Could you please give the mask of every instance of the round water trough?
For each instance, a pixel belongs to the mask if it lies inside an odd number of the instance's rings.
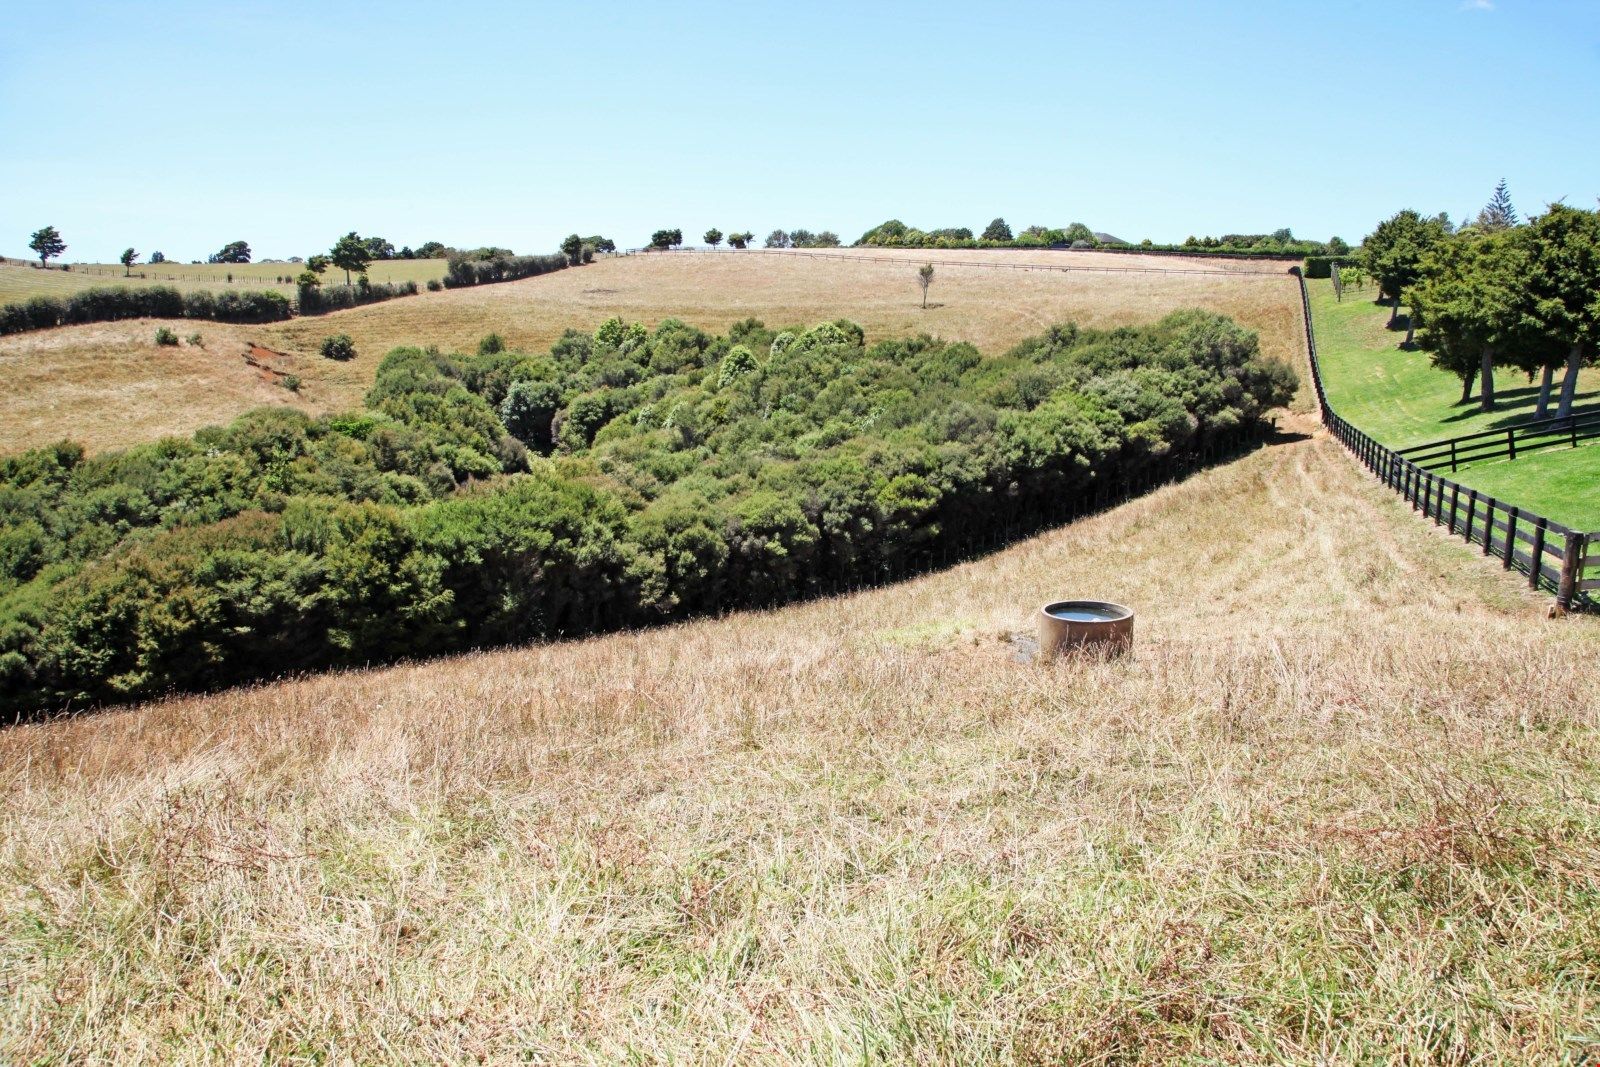
[[[1083,649],[1096,651],[1106,655],[1121,655],[1132,647],[1134,613],[1130,608],[1114,603],[1092,600],[1066,600],[1045,604],[1039,614],[1039,657],[1044,660],[1050,660],[1064,653]]]

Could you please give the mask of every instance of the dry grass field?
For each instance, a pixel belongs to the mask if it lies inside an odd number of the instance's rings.
[[[512,346],[541,351],[569,327],[590,330],[613,314],[652,325],[671,316],[717,332],[750,315],[777,324],[808,324],[845,315],[863,324],[870,340],[925,331],[997,352],[1057,321],[1106,326],[1148,321],[1176,308],[1198,306],[1220,310],[1259,332],[1267,354],[1296,359],[1303,342],[1297,291],[1289,277],[994,270],[983,263],[1032,263],[1125,268],[1143,265],[1215,267],[1218,261],[1080,253],[943,252],[915,254],[870,250],[869,255],[898,255],[906,265],[795,256],[681,254],[606,258],[584,267],[517,282],[433,293],[272,326],[236,327],[189,323],[171,323],[181,336],[200,328],[215,359],[174,359],[154,346],[155,321],[87,326],[0,338],[0,368],[26,368],[25,385],[0,394],[0,452],[71,437],[99,450],[228,419],[256,404],[290,400],[315,412],[358,405],[383,355],[395,345],[415,344],[470,351],[484,334],[498,331]],[[267,383],[239,357],[249,339],[288,356],[284,362],[304,383],[298,400]],[[921,309],[914,268],[928,257],[972,261],[978,267],[938,267],[927,311]],[[348,364],[330,363],[316,354],[322,338],[341,331],[353,336],[360,355]],[[63,403],[59,382],[69,386],[83,403]]]
[[[72,264],[71,270],[41,270],[25,261],[7,259],[0,262],[0,304],[24,300],[37,295],[64,297],[89,287],[122,285],[135,286],[166,285],[185,291],[204,289],[215,291],[272,289],[293,296],[295,285],[277,281],[282,277],[292,278],[305,269],[302,263],[272,262],[245,264],[188,264],[184,263],[136,264],[128,274],[120,264]],[[416,281],[420,287],[431,279],[442,279],[446,270],[444,259],[375,261],[367,272],[373,282]],[[343,272],[330,270],[324,277],[326,284],[344,284]]]
[[[1287,439],[1142,499],[942,573],[849,597],[635,633],[353,674],[323,676],[0,732],[0,1063],[589,1062],[1559,1063],[1600,1039],[1600,624],[1581,617],[1546,619],[1546,600],[1418,519],[1302,415]],[[1125,661],[1014,662],[1005,634],[1030,627],[1030,609],[1061,594],[1109,596],[1139,609],[1136,652]]]

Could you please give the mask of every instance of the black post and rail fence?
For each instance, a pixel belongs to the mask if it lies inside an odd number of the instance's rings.
[[[1484,556],[1498,560],[1504,568],[1526,573],[1530,588],[1551,590],[1562,609],[1593,610],[1600,606],[1600,533],[1582,533],[1528,510],[1460,484],[1435,472],[1440,469],[1491,458],[1515,458],[1517,451],[1577,442],[1600,435],[1600,410],[1526,424],[1508,431],[1493,431],[1401,450],[1389,449],[1340,416],[1327,400],[1318,354],[1308,290],[1302,277],[1298,278],[1312,378],[1324,425],[1362,464],[1421,513],[1469,543],[1480,545]]]

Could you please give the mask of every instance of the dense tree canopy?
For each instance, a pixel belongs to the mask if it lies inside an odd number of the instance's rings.
[[[247,264],[251,262],[252,254],[249,244],[244,241],[233,241],[223,246],[220,250],[209,257],[208,262],[215,264]]]
[[[671,318],[652,330],[614,318],[590,335],[570,331],[545,354],[516,353],[488,343],[474,356],[399,348],[383,360],[363,411],[315,418],[287,408],[264,409],[195,435],[92,458],[68,443],[0,459],[0,705],[19,709],[137,697],[331,664],[354,664],[604,628],[774,601],[917,566],[934,552],[1132,478],[1164,458],[1188,454],[1255,421],[1293,393],[1293,372],[1260,358],[1255,336],[1220,316],[1192,310],[1144,327],[1095,332],[1063,324],[999,357],[925,336],[866,345],[860,327],[844,320],[777,332],[749,319],[717,338]]]

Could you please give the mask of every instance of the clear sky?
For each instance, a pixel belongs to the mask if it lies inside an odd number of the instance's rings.
[[[25,256],[29,232],[48,222],[64,232],[70,261],[112,260],[128,245],[187,261],[244,238],[260,258],[310,254],[351,228],[402,243],[494,244],[543,253],[573,230],[639,246],[656,227],[679,227],[694,241],[706,229],[831,228],[848,241],[889,216],[923,228],[982,225],[1001,214],[1015,227],[1081,221],[1129,240],[1292,228],[1298,236],[1358,238],[1399,207],[1473,214],[1503,176],[1523,213],[1556,199],[1587,208],[1600,193],[1600,3],[1521,0],[1362,0],[1106,3],[517,3],[85,2],[6,0],[0,13],[0,253]]]

